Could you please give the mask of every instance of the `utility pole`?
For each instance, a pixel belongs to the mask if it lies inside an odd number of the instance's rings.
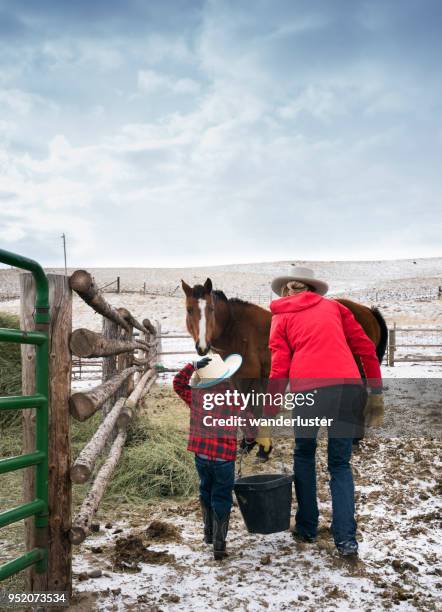
[[[64,232],[61,237],[63,242],[64,260],[65,276],[67,276],[67,268],[66,249],[66,237]]]

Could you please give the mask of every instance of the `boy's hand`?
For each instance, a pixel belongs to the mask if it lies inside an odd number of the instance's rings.
[[[252,439],[247,439],[243,437],[240,443],[240,449],[243,451],[247,454],[252,451],[252,450],[256,445],[256,440]]]
[[[207,366],[211,359],[210,357],[205,357],[200,360],[192,362],[193,367],[197,370],[206,366]]]

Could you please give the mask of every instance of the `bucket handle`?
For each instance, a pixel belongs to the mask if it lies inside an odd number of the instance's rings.
[[[239,451],[239,459],[238,474],[238,478],[241,478],[242,472],[242,467],[243,457],[245,453],[245,449],[241,448]]]
[[[247,454],[246,448],[245,450],[241,448],[239,451],[239,463],[237,475],[240,479],[242,475],[242,467],[244,455]],[[281,459],[280,463],[282,470],[284,474],[289,475],[290,473],[288,468],[283,459]]]

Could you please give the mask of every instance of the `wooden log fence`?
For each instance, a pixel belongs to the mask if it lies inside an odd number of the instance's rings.
[[[69,337],[72,325],[72,296],[67,279],[64,275],[48,274],[50,300],[49,357],[49,439],[48,458],[49,470],[48,493],[49,523],[46,541],[37,542],[35,538],[35,523],[33,518],[25,519],[25,544],[27,551],[39,544],[47,548],[48,552],[46,573],[37,573],[34,565],[26,571],[26,591],[70,591],[72,578],[71,546],[66,535],[71,527],[71,484],[69,475],[70,469],[70,421],[68,405],[70,392],[71,364],[71,357],[69,349]],[[35,284],[31,274],[24,273],[20,275],[21,301],[20,308],[21,329],[30,331],[37,328],[34,321],[34,306]],[[22,394],[27,395],[35,394],[35,349],[30,345],[22,345]],[[23,454],[35,451],[35,414],[33,410],[23,410]],[[23,480],[23,501],[27,502],[35,499],[34,468],[24,469]]]
[[[87,329],[81,328],[73,332],[70,339],[70,348],[72,353],[78,357],[88,357],[111,356],[143,348],[148,348],[148,346],[143,340],[124,340],[108,338]]]
[[[85,271],[77,271],[72,275],[70,283],[79,296],[103,317],[103,333],[99,334],[83,329],[73,331],[70,340],[71,351],[78,357],[102,358],[102,383],[89,390],[75,392],[70,399],[71,415],[80,420],[87,420],[101,407],[103,411],[103,421],[74,462],[70,473],[73,483],[83,483],[91,479],[97,460],[108,447],[107,458],[95,478],[69,532],[69,541],[74,544],[80,543],[88,536],[91,522],[121,455],[126,438],[126,428],[142,398],[156,379],[156,370],[153,366],[157,360],[161,340],[155,338],[160,330],[159,324],[154,325],[146,318],[141,323],[124,307],[114,308],[100,295],[90,274]]]
[[[84,270],[77,270],[70,278],[70,287],[89,305],[99,314],[113,321],[128,331],[130,326],[117,310],[114,309],[103,297],[90,274]]]
[[[75,518],[69,533],[70,541],[74,544],[81,544],[90,532],[91,521],[97,510],[113,472],[121,456],[126,439],[126,430],[120,430],[112,446],[108,456],[105,462],[99,471],[81,507],[79,512]]]
[[[131,326],[136,328],[140,331],[144,333],[149,333],[150,330],[144,326],[144,322],[143,320],[143,324],[139,323],[126,308],[119,308],[118,311],[123,317]],[[148,322],[149,326],[152,326],[147,318],[145,321]]]
[[[150,369],[145,372],[136,385],[133,391],[128,397],[126,401],[126,406],[129,408],[134,409],[137,405],[141,396],[145,386],[149,379],[155,377],[155,369]]]
[[[72,482],[78,484],[88,481],[95,466],[96,461],[105,446],[106,442],[109,438],[125,405],[125,398],[119,398],[115,404],[112,410],[107,414],[91,439],[83,449],[75,461],[70,472]]]
[[[410,328],[397,327],[395,323],[389,330],[389,336],[387,350],[387,365],[394,368],[395,363],[402,362],[416,363],[423,362],[442,362],[442,327],[438,328],[431,327],[420,327]],[[413,334],[419,336],[435,336],[436,342],[411,341],[405,342],[403,340],[408,334]],[[398,355],[398,352],[403,353],[403,350],[408,348],[435,349],[439,349],[439,354],[430,354],[426,351],[419,354],[402,354]]]
[[[103,382],[113,377],[117,372],[117,355],[109,355],[102,358],[101,380]],[[104,317],[103,318],[102,333],[103,337],[109,340],[119,340],[120,334],[120,327],[113,321]],[[111,410],[113,402],[112,401],[112,397],[104,402],[102,409],[103,417]],[[80,379],[81,377],[81,371],[80,373]]]
[[[39,544],[48,548],[48,572],[37,574],[34,566],[27,571],[27,591],[72,591],[72,544],[80,544],[88,536],[91,522],[121,456],[126,439],[126,427],[157,377],[156,365],[161,351],[161,326],[145,318],[141,322],[125,308],[115,308],[105,300],[91,275],[86,270],[76,270],[69,279],[62,275],[48,275],[51,300],[50,352],[49,361],[49,528],[44,542],[35,542],[33,520],[25,520],[26,544],[28,550]],[[102,408],[102,421],[71,466],[70,427],[71,416],[84,422]],[[103,319],[102,334],[82,328],[72,331],[72,290]],[[21,325],[24,330],[35,329],[33,317],[35,282],[30,274],[22,274],[21,279]],[[29,345],[23,345],[22,353],[23,391],[26,395],[34,394],[34,349]],[[101,373],[101,381],[94,388],[71,393],[72,367],[81,373],[82,369]],[[35,418],[32,410],[23,410],[23,423],[24,453],[34,449]],[[76,516],[72,519],[72,484],[93,482]],[[31,467],[24,472],[24,501],[34,499],[34,475]],[[104,462],[94,478],[94,469],[99,459],[104,456]]]
[[[118,277],[113,281],[111,281],[99,287],[99,289],[102,293],[106,288],[108,293],[112,291],[108,288],[114,285],[116,285],[114,292],[118,294],[120,293],[120,276],[116,276]]]
[[[118,426],[121,427],[130,421],[136,408],[142,397],[145,396],[156,378],[156,374],[154,370],[148,370],[139,380],[133,392],[129,396],[119,414],[118,419]]]
[[[133,374],[139,370],[138,366],[131,366],[116,374],[110,379],[88,391],[80,391],[73,394],[70,399],[70,411],[72,416],[79,421],[84,421],[91,417],[114,393],[118,391],[123,383]]]

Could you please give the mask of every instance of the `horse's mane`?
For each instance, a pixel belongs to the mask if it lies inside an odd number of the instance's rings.
[[[237,305],[250,306],[254,305],[249,302],[236,297],[232,298],[228,298],[222,290],[215,290],[212,292],[216,297],[216,298],[228,303],[232,305]]]
[[[228,298],[222,290],[217,289],[212,291],[212,293],[216,299],[227,303],[233,306],[237,305],[240,306],[257,306],[249,302],[236,297]],[[203,299],[206,291],[203,285],[197,283],[192,289],[192,297],[199,299]]]
[[[196,284],[192,289],[192,297],[196,298],[197,299],[201,299],[205,296],[206,291],[203,285],[199,284]]]

